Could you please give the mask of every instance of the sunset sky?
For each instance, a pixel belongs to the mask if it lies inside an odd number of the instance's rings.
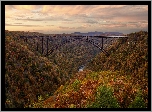
[[[26,31],[37,32],[54,34],[55,33],[60,33],[58,34],[67,33],[80,32],[84,33],[96,31],[105,32],[120,32],[125,34],[137,31],[144,30],[148,31],[148,5],[6,5],[5,8],[5,28],[6,30],[15,31]]]

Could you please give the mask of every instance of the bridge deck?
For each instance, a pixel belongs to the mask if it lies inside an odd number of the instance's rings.
[[[28,37],[26,38],[39,37],[74,37],[78,38],[87,37],[92,37],[105,38],[128,38],[128,36],[20,36],[21,38]]]

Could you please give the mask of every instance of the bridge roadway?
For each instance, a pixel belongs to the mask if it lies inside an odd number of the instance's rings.
[[[86,37],[92,37],[105,38],[128,38],[128,36],[114,36],[116,35],[110,36],[38,36],[34,35],[36,36],[20,36],[21,38],[25,38],[25,37],[29,38],[33,38],[36,37],[34,38],[41,37],[75,37],[79,38]]]

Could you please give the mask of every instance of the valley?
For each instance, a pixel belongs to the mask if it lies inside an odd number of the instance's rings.
[[[148,32],[143,31],[127,34],[127,38],[105,38],[93,37],[82,36],[82,38],[69,35],[59,35],[57,36],[35,32],[5,31],[5,93],[6,97],[5,106],[7,108],[147,108],[148,106]],[[41,37],[27,38],[22,38],[22,35],[43,36],[43,42]]]

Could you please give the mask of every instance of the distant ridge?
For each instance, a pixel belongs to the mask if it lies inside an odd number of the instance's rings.
[[[115,35],[119,36],[123,36],[125,34],[118,32],[100,32],[94,31],[96,32],[92,32],[84,33],[78,32],[70,33],[76,35],[89,36],[102,36],[100,35],[105,36],[115,36]]]

